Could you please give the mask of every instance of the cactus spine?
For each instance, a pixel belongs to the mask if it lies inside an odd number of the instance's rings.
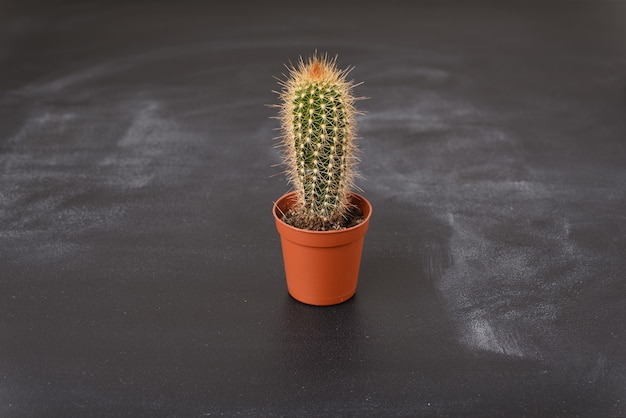
[[[356,159],[354,98],[352,91],[354,83],[345,79],[351,69],[337,70],[336,60],[315,54],[306,61],[300,58],[297,67],[291,66],[286,80],[279,82],[283,88],[279,94],[281,100],[280,115],[282,134],[283,156],[288,178],[295,188],[298,200],[295,208],[298,227],[313,230],[337,229],[349,208],[348,193],[353,186]]]

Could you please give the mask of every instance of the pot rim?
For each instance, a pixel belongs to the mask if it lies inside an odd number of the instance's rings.
[[[278,215],[279,209],[278,204],[296,195],[296,191],[292,191],[286,193],[274,202],[272,212],[275,219],[281,223],[283,227],[297,232],[318,235],[328,235],[344,233],[348,233],[360,228],[367,227],[372,214],[372,205],[365,197],[355,192],[348,192],[349,195],[363,202],[365,206],[368,210],[362,222],[352,227],[337,230],[317,231],[299,228],[295,227],[284,222]]]

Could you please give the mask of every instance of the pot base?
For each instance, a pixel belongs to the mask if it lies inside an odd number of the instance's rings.
[[[343,295],[331,298],[323,299],[325,298],[315,298],[310,295],[304,294],[298,294],[290,289],[288,289],[289,295],[294,299],[302,303],[315,306],[328,306],[340,304],[347,301],[353,297],[356,292],[356,288],[353,290]]]

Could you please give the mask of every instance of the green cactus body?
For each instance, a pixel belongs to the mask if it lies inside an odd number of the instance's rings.
[[[281,108],[281,118],[284,137],[284,154],[288,175],[297,192],[299,216],[308,229],[331,229],[341,222],[349,206],[348,197],[354,176],[354,165],[356,148],[355,141],[353,97],[351,93],[352,83],[344,80],[348,70],[340,71],[336,69],[335,60],[314,56],[305,63],[301,60],[298,67],[290,69],[290,78],[283,83],[284,89],[280,94],[283,101]]]

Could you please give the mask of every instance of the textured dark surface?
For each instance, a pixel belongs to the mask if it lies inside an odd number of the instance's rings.
[[[45,416],[366,415],[517,416],[609,416],[626,414],[626,2],[449,3],[383,2],[377,7],[334,6],[330,3],[272,5],[93,2],[2,2],[0,13],[0,417]],[[354,80],[366,82],[356,92],[371,99],[359,103],[366,114],[359,118],[364,179],[358,183],[375,208],[364,250],[358,294],[344,305],[313,308],[292,300],[286,292],[279,242],[271,214],[272,201],[289,189],[279,174],[272,104],[283,63],[317,50],[339,55],[340,66],[355,65]]]

